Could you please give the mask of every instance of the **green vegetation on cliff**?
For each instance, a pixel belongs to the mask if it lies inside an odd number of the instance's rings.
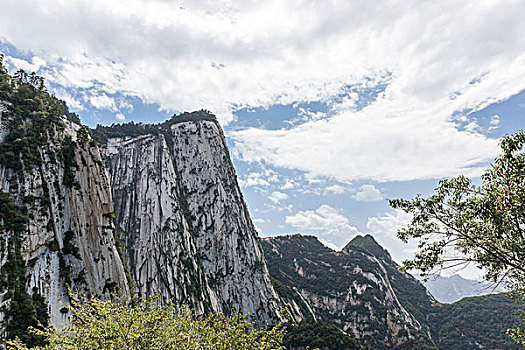
[[[10,169],[17,173],[24,171],[29,171],[43,162],[42,155],[40,151],[42,147],[46,147],[57,132],[66,128],[63,119],[65,105],[46,91],[42,79],[34,74],[29,75],[22,70],[18,71],[13,77],[9,76],[0,61],[0,102],[4,110],[2,117],[7,127],[7,134],[4,140],[0,145],[0,165]]]
[[[7,235],[6,239],[2,236],[2,245],[7,244],[2,250],[8,252],[6,261],[0,270],[0,290],[6,293],[3,298],[10,301],[10,306],[4,309],[5,317],[4,326],[8,338],[19,338],[28,344],[35,345],[42,344],[42,337],[27,332],[28,327],[36,327],[40,324],[47,325],[49,318],[45,301],[36,289],[32,296],[27,293],[26,288],[27,279],[26,272],[26,263],[21,254],[21,248],[23,237],[27,232],[28,219],[26,208],[15,203],[9,194],[0,191],[0,231],[3,235]]]
[[[20,70],[10,76],[2,64],[2,57],[0,53],[0,105],[1,123],[4,128],[3,138],[0,144],[0,167],[6,170],[4,174],[7,187],[0,190],[0,234],[2,238],[1,251],[5,259],[0,270],[0,287],[4,304],[2,311],[5,316],[3,323],[7,339],[17,337],[30,345],[42,344],[41,337],[27,332],[29,326],[36,327],[39,323],[46,326],[49,319],[47,302],[36,287],[28,291],[28,264],[22,255],[22,248],[29,234],[28,227],[33,220],[40,220],[47,216],[47,230],[54,232],[53,204],[56,198],[52,198],[52,186],[59,192],[59,179],[52,183],[44,182],[44,175],[50,164],[60,164],[64,174],[57,174],[51,169],[53,175],[61,176],[63,184],[69,188],[80,186],[74,178],[79,165],[75,161],[76,142],[65,132],[67,121],[79,122],[78,116],[68,111],[64,102],[57,99],[46,91],[43,78]],[[47,244],[49,249],[54,252],[58,252],[60,275],[65,283],[72,283],[69,274],[70,268],[64,256],[70,255],[79,259],[79,252],[74,243],[74,231],[67,231],[64,240],[64,246],[61,252],[57,236]],[[26,195],[28,178],[39,178],[41,195]],[[80,127],[78,134],[79,138],[85,133],[90,133],[86,127]],[[60,200],[55,209],[61,210],[65,205]],[[61,192],[56,195],[63,199]],[[39,207],[39,211],[32,210]]]
[[[270,274],[277,292],[286,301],[296,304],[306,318],[312,317],[310,309],[319,320],[330,321],[350,334],[354,332],[361,335],[358,340],[374,349],[478,349],[482,347],[488,349],[521,349],[506,333],[507,329],[517,326],[523,309],[518,302],[503,294],[466,298],[452,304],[437,303],[421,283],[406,273],[398,271],[398,265],[392,261],[389,254],[370,236],[356,237],[340,252],[336,252],[322,245],[315,237],[294,235],[263,239],[263,246]],[[408,313],[420,323],[420,331],[416,330],[402,319],[394,317],[390,319],[400,325],[406,324],[406,328],[391,336],[394,343],[387,344],[387,323],[388,306],[382,303],[387,297],[382,291],[389,287],[383,284],[376,284],[374,280],[380,281],[386,277],[399,302]],[[395,339],[404,337],[404,341],[396,344]],[[354,322],[351,327],[344,329],[350,322]],[[355,289],[354,283],[359,287],[360,291]],[[409,331],[412,337],[407,337]]]
[[[336,326],[330,322],[322,321],[304,320],[295,325],[291,324],[286,327],[287,332],[285,333],[283,344],[289,350],[317,349],[322,350],[356,350],[365,349],[353,338],[345,334]]]
[[[506,334],[507,329],[514,328],[519,324],[519,320],[523,310],[517,302],[510,299],[508,295],[502,294],[495,294],[476,297],[468,297],[451,304],[441,304],[438,312],[429,315],[429,321],[432,325],[434,337],[440,349],[456,349],[469,350],[480,349],[480,345],[487,349],[515,350],[524,349]]]
[[[435,349],[436,347],[428,335],[428,328],[423,322],[421,327],[415,321],[426,318],[417,310],[430,308],[433,301],[421,284],[408,274],[400,273],[388,253],[376,243],[371,236],[358,238],[350,243],[341,252],[336,252],[320,243],[318,239],[312,236],[292,235],[264,239],[262,243],[270,275],[275,281],[276,290],[285,301],[297,305],[304,317],[309,318],[312,310],[318,319],[331,322],[348,333],[356,336],[361,344],[369,346],[374,349]],[[412,314],[406,318],[402,307]],[[369,251],[380,252],[379,256],[375,256]]]
[[[100,143],[105,144],[109,138],[134,137],[145,135],[154,135],[163,134],[167,132],[173,124],[191,121],[200,121],[204,120],[217,122],[216,117],[210,112],[206,110],[200,110],[192,113],[185,112],[178,115],[174,115],[168,120],[162,123],[156,124],[150,124],[136,123],[132,122],[119,124],[114,124],[110,126],[105,126],[99,125],[92,131],[94,136]]]

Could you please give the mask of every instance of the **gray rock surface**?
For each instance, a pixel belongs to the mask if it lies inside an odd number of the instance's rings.
[[[15,203],[26,208],[30,220],[26,234],[22,238],[21,254],[26,263],[28,279],[27,291],[30,295],[37,293],[41,294],[48,304],[51,324],[59,327],[67,321],[69,314],[63,303],[68,303],[68,291],[65,283],[81,292],[92,294],[99,294],[117,287],[124,293],[128,293],[128,289],[123,266],[114,243],[112,218],[113,204],[107,176],[97,147],[87,142],[76,142],[81,127],[64,119],[65,130],[49,129],[50,139],[49,144],[43,146],[33,145],[38,148],[42,161],[31,169],[20,173],[0,165],[0,191],[8,194]],[[61,141],[69,134],[74,144],[69,151],[73,154],[74,161],[78,166],[74,172],[74,179],[77,184],[68,188],[64,183],[65,164],[60,154],[64,145]],[[1,113],[0,124],[0,142],[4,141],[8,125],[12,118],[5,108],[0,108]],[[0,267],[8,261],[4,243],[0,252]],[[8,242],[13,239],[12,234],[5,230],[0,232],[4,241]],[[5,297],[5,290],[0,296],[1,306],[9,306],[10,300]],[[4,313],[0,311],[0,319],[4,318]]]
[[[259,240],[238,185],[234,169],[229,156],[223,132],[215,118],[206,112],[201,111],[176,117],[162,125],[145,127],[137,136],[108,137],[103,149],[112,187],[115,206],[116,223],[122,231],[121,239],[125,249],[125,262],[130,268],[137,292],[143,298],[159,292],[162,302],[171,299],[178,303],[189,303],[202,313],[208,310],[229,314],[233,309],[248,313],[259,323],[274,322],[279,319],[280,300],[272,287]]]

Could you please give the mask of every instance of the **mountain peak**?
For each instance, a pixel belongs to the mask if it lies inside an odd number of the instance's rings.
[[[377,257],[386,257],[391,260],[391,257],[387,250],[384,249],[375,239],[371,234],[367,234],[363,236],[359,235],[355,237],[344,247],[342,251],[346,252],[350,250],[355,247],[367,250],[368,252]]]
[[[132,121],[130,122],[118,124],[113,124],[109,126],[97,125],[95,129],[92,130],[92,133],[97,140],[102,144],[106,144],[109,138],[134,137],[151,134],[154,135],[170,132],[171,127],[175,124],[190,122],[210,121],[218,124],[216,116],[207,110],[202,109],[194,112],[186,112],[179,114],[174,114],[170,119],[158,124],[136,123]]]
[[[373,245],[380,246],[375,239],[371,234],[367,234],[363,236],[359,235],[358,235],[351,240],[351,241],[347,244],[356,246]]]
[[[194,122],[201,121],[208,121],[217,122],[216,116],[209,111],[204,109],[192,112],[186,112],[176,115],[175,113],[169,120],[165,122],[160,124],[161,126],[169,128],[171,125],[178,123],[194,121]]]

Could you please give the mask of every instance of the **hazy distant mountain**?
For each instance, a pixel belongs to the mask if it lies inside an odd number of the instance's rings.
[[[425,282],[419,274],[414,274],[415,277],[420,280],[429,291],[439,302],[448,303],[453,303],[465,297],[478,296],[501,292],[502,288],[501,287],[497,288],[492,284],[488,282],[482,282],[475,280],[466,279],[457,274],[447,277],[438,275],[430,276]]]

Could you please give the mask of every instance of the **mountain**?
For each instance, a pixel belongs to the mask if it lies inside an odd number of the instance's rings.
[[[478,296],[504,291],[502,288],[496,288],[493,284],[486,282],[482,282],[463,278],[459,275],[455,274],[449,277],[437,275],[428,276],[426,280],[417,274],[414,274],[415,277],[423,283],[423,284],[438,301],[445,303],[453,303],[465,297]]]
[[[399,271],[397,265],[386,250],[378,244],[371,235],[358,236],[339,252],[326,247],[314,236],[290,235],[263,239],[263,246],[270,273],[277,291],[289,305],[290,312],[298,319],[332,322],[341,329],[372,349],[520,349],[509,336],[505,336],[506,329],[518,326],[522,308],[504,295],[492,295],[474,298],[467,298],[453,304],[444,304],[437,302],[424,286],[411,275]]]
[[[435,348],[423,315],[419,310],[429,310],[435,301],[421,284],[409,274],[399,272],[389,254],[376,243],[371,236],[357,238],[351,242],[340,252],[334,251],[320,243],[318,239],[312,236],[293,235],[263,239],[263,246],[271,276],[275,279],[276,288],[286,302],[290,304],[291,312],[297,317],[318,319],[333,322],[344,331],[357,338],[361,344],[367,345],[374,349],[415,349]]]
[[[324,321],[304,320],[295,324],[288,324],[286,327],[286,333],[282,344],[289,350],[306,350],[310,349],[327,350],[364,350],[368,349],[359,344],[355,338],[351,337],[343,332],[336,326],[332,323]]]
[[[513,339],[506,335],[507,329],[516,328],[523,324],[519,321],[523,314],[523,306],[514,302],[504,293],[474,297],[468,297],[451,304],[440,304],[439,311],[429,316],[429,322],[433,330],[433,338],[441,349],[462,349],[466,350],[489,349],[499,349],[503,350],[512,349],[518,350],[524,347],[517,345]]]
[[[74,115],[69,114],[65,105],[46,92],[36,79],[21,72],[11,78],[0,65],[0,234],[2,238],[0,246],[0,320],[7,336],[12,337],[17,336],[32,343],[38,341],[26,332],[27,327],[38,323],[60,325],[67,321],[70,312],[64,305],[68,303],[68,285],[81,292],[98,294],[118,288],[124,293],[128,293],[128,286],[123,265],[114,240],[115,230],[112,222],[113,204],[107,175],[98,149],[87,128],[76,123]]]
[[[229,314],[232,308],[250,314],[255,321],[273,323],[279,319],[280,300],[271,284],[261,246],[240,190],[221,127],[213,115],[205,111],[180,114],[159,125],[128,124],[97,128],[93,133],[100,140],[110,180],[115,208],[115,221],[119,230],[126,264],[129,268],[139,296],[144,297],[157,292],[162,300],[189,303],[201,312],[212,311]]]
[[[207,112],[185,113],[159,125],[124,124],[90,130],[81,124],[78,117],[68,111],[65,104],[46,92],[41,78],[21,71],[11,78],[0,64],[0,267],[0,318],[4,335],[11,338],[17,336],[31,345],[40,343],[38,338],[27,333],[27,327],[51,324],[59,327],[68,321],[68,287],[91,296],[117,290],[124,294],[135,293],[144,298],[159,294],[158,303],[172,301],[191,305],[199,312],[215,311],[230,314],[233,309],[250,314],[250,319],[260,325],[280,321],[281,301],[271,284],[260,242],[239,189],[222,130],[215,117]]]
[[[117,290],[125,294],[133,293],[145,298],[158,293],[160,302],[188,303],[201,313],[212,311],[230,314],[233,308],[247,314],[259,325],[272,324],[284,318],[280,313],[283,300],[289,303],[290,318],[296,321],[286,339],[291,350],[317,345],[321,348],[361,349],[355,338],[372,349],[518,349],[503,334],[505,329],[516,325],[521,309],[501,295],[465,299],[453,304],[439,304],[415,278],[399,271],[388,252],[369,235],[356,237],[342,251],[336,252],[324,246],[314,237],[298,235],[259,240],[239,188],[222,130],[214,116],[206,111],[181,114],[157,125],[123,124],[89,130],[63,103],[47,93],[41,79],[20,71],[11,78],[0,64],[0,262],[0,317],[2,336],[19,338],[30,345],[42,344],[40,337],[27,333],[27,327],[50,324],[60,327],[70,318],[68,288],[90,295],[100,295]]]

